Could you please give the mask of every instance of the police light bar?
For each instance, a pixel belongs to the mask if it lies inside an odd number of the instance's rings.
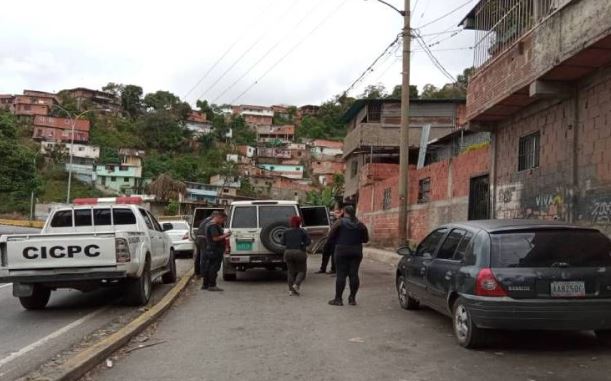
[[[73,205],[88,205],[111,204],[127,204],[142,205],[143,201],[142,197],[136,196],[124,196],[120,197],[96,198],[78,198],[73,200]]]

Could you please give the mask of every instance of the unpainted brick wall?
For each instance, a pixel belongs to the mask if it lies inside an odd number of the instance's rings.
[[[431,230],[440,224],[467,219],[469,186],[470,178],[488,173],[490,151],[488,146],[483,147],[460,155],[451,159],[435,163],[418,170],[414,166],[410,166],[410,190],[409,235],[410,239],[419,241]],[[374,182],[359,189],[359,196],[357,211],[360,219],[368,226],[373,244],[386,247],[396,246],[398,242],[398,211],[399,207],[398,186],[398,174],[387,179]],[[420,179],[431,178],[431,192],[429,202],[418,204],[418,186]],[[394,165],[393,172],[398,173],[398,165]],[[384,198],[385,194],[391,198],[385,203]]]

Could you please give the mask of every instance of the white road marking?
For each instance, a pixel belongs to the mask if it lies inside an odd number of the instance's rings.
[[[12,285],[12,283],[6,283],[8,284],[4,284],[0,285],[0,288],[4,288]]]
[[[108,308],[108,306],[105,306],[88,314],[81,318],[57,330],[37,341],[24,347],[18,351],[12,353],[8,356],[0,360],[0,368],[10,362],[39,347],[69,331],[70,330],[80,325],[96,316]]]

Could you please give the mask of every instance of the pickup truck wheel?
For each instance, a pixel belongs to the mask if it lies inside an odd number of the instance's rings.
[[[168,272],[162,275],[162,281],[164,284],[168,284],[175,283],[177,279],[176,265],[175,260],[175,254],[174,249],[170,249],[170,255],[168,267]]]
[[[23,307],[28,310],[39,310],[45,308],[50,298],[51,290],[48,288],[43,287],[38,285],[34,285],[33,292],[31,296],[27,297],[19,297],[20,302]]]
[[[152,290],[152,282],[150,268],[150,262],[147,258],[142,275],[137,279],[130,279],[128,284],[128,288],[127,303],[133,306],[139,306],[147,304],[150,298]]]

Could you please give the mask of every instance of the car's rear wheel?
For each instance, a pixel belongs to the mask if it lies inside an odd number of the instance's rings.
[[[152,292],[152,281],[150,267],[150,262],[148,258],[147,259],[143,271],[140,277],[136,279],[130,279],[128,285],[128,294],[126,300],[129,305],[135,306],[139,306],[147,304],[150,299]]]
[[[596,330],[595,333],[598,341],[606,346],[611,346],[611,330]]]
[[[23,307],[28,310],[37,310],[44,309],[48,303],[50,298],[51,290],[48,288],[38,285],[34,285],[32,295],[28,297],[19,297],[20,302]]]
[[[418,309],[420,305],[419,301],[409,296],[408,289],[407,291],[407,286],[404,275],[397,278],[397,289],[399,301],[402,308],[408,310],[414,310]]]
[[[170,256],[168,266],[168,272],[162,275],[162,281],[164,284],[168,284],[175,283],[177,279],[177,274],[174,249],[170,249]]]
[[[453,309],[453,324],[455,336],[460,345],[466,348],[473,349],[482,346],[484,342],[483,334],[483,330],[479,328],[474,324],[469,310],[463,298],[459,297],[454,304]]]

